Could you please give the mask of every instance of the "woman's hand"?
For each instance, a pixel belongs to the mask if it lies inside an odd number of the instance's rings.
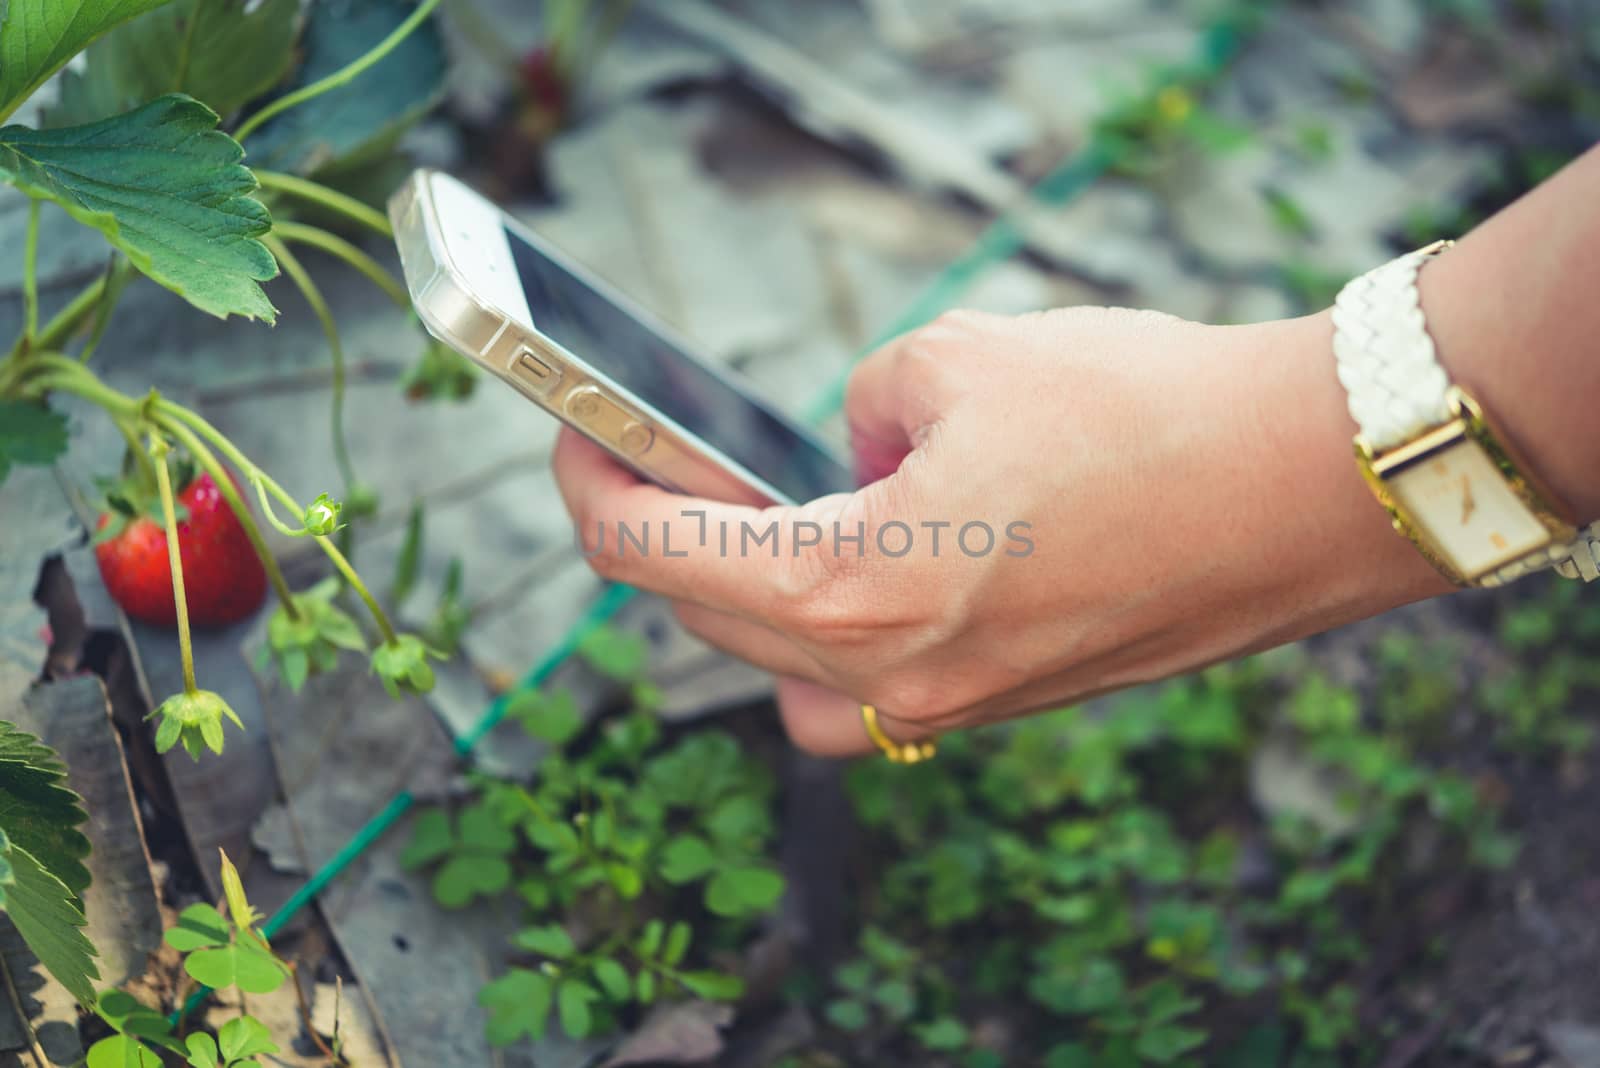
[[[870,751],[858,704],[874,703],[891,738],[903,742],[1047,708],[1283,642],[1450,588],[1389,525],[1356,473],[1326,316],[1246,327],[1205,327],[1154,313],[1082,307],[1015,318],[956,312],[894,341],[862,363],[851,379],[845,406],[863,488],[793,508],[759,509],[684,498],[643,483],[577,434],[563,431],[554,465],[565,501],[591,550],[602,526],[610,532],[590,563],[602,576],[667,595],[690,632],[776,674],[785,725],[795,743],[818,754],[841,755]],[[617,523],[650,527],[653,553],[618,552]],[[753,540],[777,522],[778,543]]]

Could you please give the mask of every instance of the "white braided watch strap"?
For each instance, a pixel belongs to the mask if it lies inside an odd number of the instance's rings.
[[[1338,295],[1333,311],[1334,345],[1338,376],[1347,391],[1348,408],[1368,445],[1381,453],[1451,419],[1447,396],[1451,384],[1427,330],[1416,280],[1422,265],[1453,243],[1439,242],[1399,257],[1350,281]],[[1567,578],[1600,579],[1600,522],[1579,531],[1576,542],[1518,561],[1478,580],[1479,585],[1499,585],[1551,566]]]

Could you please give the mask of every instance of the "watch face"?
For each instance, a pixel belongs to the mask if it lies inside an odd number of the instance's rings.
[[[1529,506],[1519,498],[1479,444],[1468,438],[1419,460],[1384,478],[1389,493],[1448,563],[1467,578],[1476,578],[1548,545],[1553,537]]]

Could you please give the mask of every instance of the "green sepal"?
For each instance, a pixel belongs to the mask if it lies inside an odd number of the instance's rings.
[[[147,719],[161,718],[155,735],[155,746],[158,753],[165,753],[180,742],[193,759],[197,760],[203,747],[219,754],[223,751],[224,739],[222,721],[226,718],[243,731],[243,725],[237,715],[221,696],[211,691],[200,690],[193,693],[181,692],[168,698],[149,715]]]

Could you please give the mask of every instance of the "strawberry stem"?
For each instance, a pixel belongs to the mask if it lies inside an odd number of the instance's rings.
[[[88,362],[102,339],[110,322],[111,315],[127,283],[133,274],[126,259],[114,252],[109,259],[103,281],[92,309],[94,314],[89,335],[77,357],[79,364]]]
[[[345,360],[336,320],[316,284],[298,260],[276,236],[268,234],[261,239],[298,288],[320,322],[329,348],[332,366],[332,399],[331,428],[335,458],[348,493],[357,485],[344,433],[343,414],[346,380]]]
[[[424,0],[414,11],[379,44],[348,65],[309,85],[278,98],[256,112],[238,126],[234,133],[234,139],[242,143],[267,120],[289,109],[352,81],[391,52],[423,22],[439,4],[440,0]]]
[[[111,270],[101,275],[84,289],[44,325],[37,336],[35,347],[39,351],[61,349],[72,334],[106,297],[108,286],[118,291],[133,269],[126,257],[118,257]]]
[[[301,617],[291,591],[276,559],[267,546],[262,532],[223,466],[212,451],[186,426],[172,418],[158,415],[155,420],[158,426],[178,439],[213,480],[234,513],[264,568],[274,592],[289,618],[298,621]],[[254,464],[244,470],[248,476]]]
[[[42,390],[56,389],[82,397],[106,410],[125,437],[138,460],[147,466],[152,462],[145,450],[138,448],[134,430],[142,423],[152,423],[176,438],[211,476],[233,512],[267,574],[271,587],[291,620],[301,618],[279,564],[267,546],[258,524],[215,454],[180,419],[188,411],[157,396],[139,401],[106,386],[86,367],[57,353],[42,353],[28,360],[30,367],[40,367],[44,373],[29,383]],[[228,442],[228,456],[247,476],[258,469]]]
[[[374,597],[353,567],[331,539],[324,536],[316,536],[315,540],[319,543],[334,565],[364,602],[379,628],[385,644],[394,644],[397,640],[397,634],[384,610]]]
[[[259,472],[252,480],[264,516],[272,527],[285,536],[294,538],[311,536],[309,531],[303,527],[297,530],[291,527],[278,518],[267,492],[263,478]]]
[[[148,453],[155,465],[166,530],[172,584],[174,593],[185,693],[192,696],[198,693],[194,670],[190,629],[177,527],[175,504],[167,462],[169,447],[165,440],[153,432],[149,436]]]
[[[273,171],[257,169],[254,173],[262,189],[313,203],[350,221],[366,227],[382,236],[393,238],[392,228],[383,214],[359,200],[320,184],[300,177]]]
[[[340,259],[361,273],[381,289],[401,308],[410,310],[411,302],[405,289],[386,269],[368,254],[347,240],[320,228],[286,220],[274,220],[273,233],[286,241],[312,246]]]
[[[224,435],[197,413],[160,399],[157,404],[159,413],[182,421],[209,441],[252,480],[258,480],[291,514],[304,515],[304,508],[278,482],[247,459]],[[337,546],[327,536],[314,536],[315,541],[366,605],[387,644],[396,641],[397,635],[387,615]]]
[[[141,447],[138,438],[138,424],[122,416],[110,415],[111,419],[123,436],[128,448],[128,454],[139,467],[143,476],[141,483],[142,488],[147,490],[156,484],[156,475],[153,463],[145,449]]]
[[[30,196],[24,251],[23,280],[24,314],[24,331],[20,342],[25,351],[32,349],[38,330],[37,256],[39,232],[40,202]]]

